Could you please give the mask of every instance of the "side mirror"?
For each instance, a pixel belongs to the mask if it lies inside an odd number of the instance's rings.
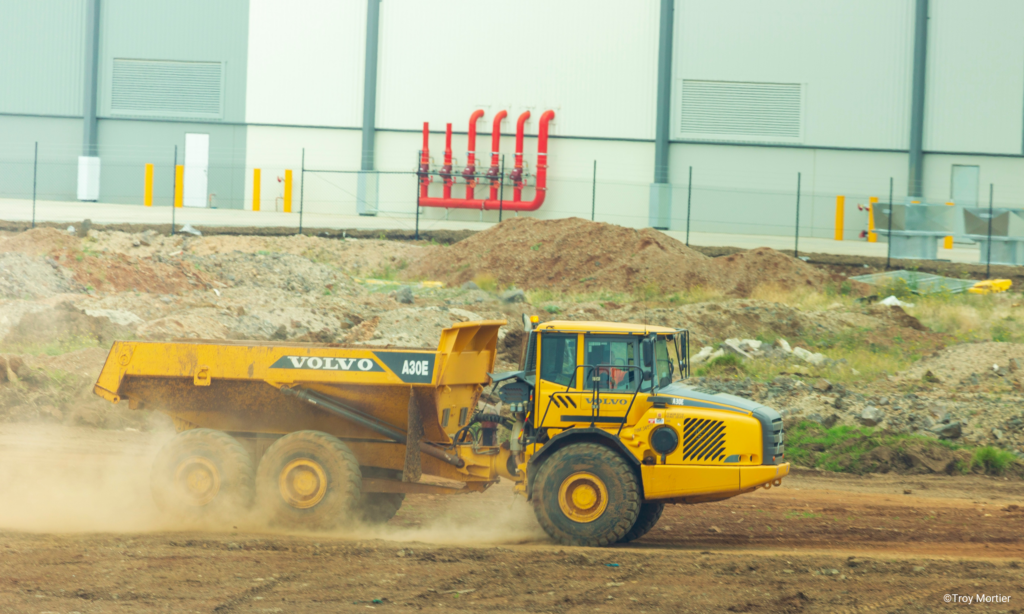
[[[652,367],[654,363],[654,347],[652,341],[644,339],[641,344],[642,350],[643,365],[645,369]]]

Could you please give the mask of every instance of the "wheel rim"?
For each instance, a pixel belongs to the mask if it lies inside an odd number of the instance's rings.
[[[175,475],[175,483],[183,494],[187,504],[198,507],[206,505],[212,501],[218,494],[221,486],[220,474],[215,465],[207,458],[195,456],[188,458],[178,465]]]
[[[322,501],[327,492],[327,480],[326,473],[319,463],[311,459],[302,459],[292,460],[280,473],[279,486],[281,494],[285,501],[294,508],[305,509],[313,507]]]
[[[558,499],[561,510],[570,520],[581,523],[589,523],[600,517],[608,507],[608,491],[602,479],[589,472],[576,472],[566,478],[560,486]]]

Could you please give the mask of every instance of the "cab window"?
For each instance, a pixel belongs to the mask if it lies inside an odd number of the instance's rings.
[[[655,356],[656,378],[657,386],[660,387],[668,386],[672,383],[674,375],[678,374],[678,366],[671,358],[673,353],[668,346],[669,340],[668,336],[658,336],[655,346]]]
[[[548,333],[540,336],[541,355],[540,372],[540,378],[560,385],[567,386],[574,383],[574,387],[578,387],[578,381],[573,382],[577,362],[577,335]]]
[[[584,362],[588,366],[586,370],[585,389],[593,390],[596,382],[599,390],[633,393],[638,383],[639,370],[632,368],[637,366],[637,349],[634,337],[623,335],[614,337],[587,336],[584,345]]]

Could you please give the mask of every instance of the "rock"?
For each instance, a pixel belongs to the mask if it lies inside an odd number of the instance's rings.
[[[787,354],[792,354],[793,350],[790,345],[786,340],[782,338],[778,338],[775,342],[775,346]]]
[[[932,428],[931,431],[937,434],[944,439],[954,439],[959,438],[962,434],[962,425],[958,422],[951,422],[948,424],[940,424]]]
[[[81,235],[83,238],[88,236],[92,224],[91,219],[85,219],[81,225]]]
[[[889,405],[890,401],[889,397],[885,396],[883,396],[878,398],[875,402],[877,405],[881,406],[885,406]]]
[[[461,289],[468,290],[479,290],[480,288],[475,282],[471,281],[467,281],[461,285]]]
[[[202,233],[195,228],[190,224],[186,224],[181,227],[179,232],[184,233],[190,234],[194,236],[202,236]]]
[[[524,291],[519,289],[512,289],[501,294],[500,299],[506,303],[526,303],[526,296]]]
[[[698,353],[690,357],[691,364],[699,364],[704,362],[707,360],[714,350],[714,348],[710,346],[704,346]]]
[[[761,341],[753,339],[744,339],[740,341],[739,347],[744,350],[750,352],[756,352],[760,351],[763,344]]]
[[[828,360],[828,358],[822,354],[818,353],[813,353],[805,349],[798,346],[792,350],[793,355],[810,364],[817,366],[824,365]]]
[[[840,419],[838,415],[834,414],[831,414],[823,419],[822,424],[825,428],[831,428],[837,424]]]
[[[735,339],[728,339],[722,344],[720,349],[726,353],[734,354],[742,358],[747,359],[751,358],[750,354],[739,347],[740,341]]]
[[[1000,440],[1004,439],[1005,435],[1003,431],[997,428],[993,428],[991,432],[993,436],[996,440]]]
[[[716,526],[712,526],[709,528],[709,532],[714,533],[722,533],[722,530],[720,529]]]
[[[407,286],[403,286],[394,291],[394,297],[397,302],[405,304],[412,304],[414,301],[411,287]]]
[[[457,308],[449,308],[449,313],[458,320],[463,322],[470,321],[478,321],[483,319],[480,315],[473,312]]]
[[[885,413],[880,409],[874,406],[869,405],[858,415],[857,419],[863,426],[874,427],[881,423],[885,418]]]
[[[833,387],[831,383],[827,380],[823,379],[818,379],[813,386],[813,389],[817,391],[822,393],[830,391]]]
[[[1008,365],[1008,369],[1012,374],[1020,370],[1020,366],[1019,362],[1017,358],[1010,358]]]
[[[942,382],[938,377],[933,374],[931,370],[928,370],[922,377],[922,381],[928,383],[932,383],[937,384]]]
[[[707,362],[710,362],[720,357],[725,355],[726,352],[722,349],[718,349],[711,353],[707,358]]]

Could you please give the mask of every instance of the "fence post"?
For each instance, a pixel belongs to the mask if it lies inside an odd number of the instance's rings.
[[[260,211],[260,195],[261,169],[254,167],[253,172],[252,208],[252,211],[256,212]]]
[[[302,147],[301,167],[300,174],[300,200],[299,223],[299,234],[302,235],[303,221],[304,199],[304,174],[305,170],[304,165],[304,157],[305,151]]]
[[[845,195],[837,195],[836,200],[836,217],[835,236],[835,240],[842,241],[844,233],[844,219]]]
[[[35,228],[36,206],[37,178],[38,158],[38,142],[35,142],[34,164],[33,171],[33,186],[32,209],[32,218],[31,227]]]
[[[993,208],[994,184],[990,184],[989,210],[988,223],[987,260],[986,265],[986,279],[991,279],[990,272],[991,261],[992,241]]]
[[[144,205],[147,207],[152,207],[153,193],[153,178],[154,166],[151,162],[144,165]]]
[[[690,227],[691,211],[692,183],[692,165],[689,168],[688,184],[687,205],[686,232],[686,245],[689,246]]]
[[[875,217],[874,219],[875,206],[879,201],[878,197],[872,197],[869,198],[868,215],[868,232],[867,239],[869,243],[873,243],[877,242],[877,233],[874,232],[875,228]]]
[[[887,258],[886,269],[890,269],[891,253],[892,237],[891,233],[893,213],[893,178],[890,176],[890,183],[888,211],[887,245]]]
[[[501,156],[501,164],[499,190],[499,223],[501,223],[503,218],[503,196],[504,174],[504,153]]]
[[[798,258],[799,227],[800,209],[801,174],[798,171],[798,180],[796,198],[796,215],[795,234],[794,257]]]
[[[596,158],[593,162],[592,189],[592,221],[595,221],[596,207],[596,171],[597,163]]]
[[[416,207],[415,230],[415,240],[419,240],[420,201],[420,181],[425,181],[426,177],[421,177],[417,172],[417,181],[415,182],[416,194]],[[423,154],[422,150],[417,152],[417,165],[420,165],[420,160]],[[424,129],[426,133],[426,126]]]
[[[175,235],[175,215],[177,206],[179,182],[177,159],[177,145],[175,145],[174,150],[173,182],[172,193],[171,212],[172,210],[171,236]]]
[[[286,168],[284,178],[284,185],[283,208],[284,212],[290,213],[292,209],[292,171]]]

